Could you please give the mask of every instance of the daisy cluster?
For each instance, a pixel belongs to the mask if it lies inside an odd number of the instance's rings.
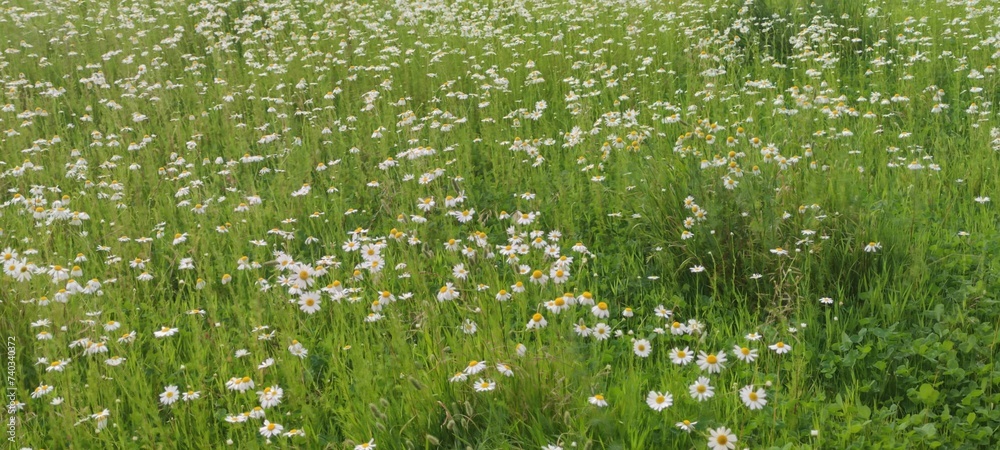
[[[986,230],[968,224],[993,223],[990,168],[1000,146],[994,107],[1000,42],[1000,8],[978,2],[934,2],[920,18],[886,1],[793,3],[758,0],[315,1],[295,0],[109,2],[105,0],[5,1],[0,16],[0,184],[0,324],[10,331],[9,410],[31,446],[165,445],[252,448],[262,444],[363,449],[472,445],[485,435],[517,447],[560,448],[630,439],[625,446],[659,448],[672,439],[720,450],[775,437],[818,438],[811,424],[788,426],[790,415],[831,413],[821,401],[846,389],[816,368],[842,334],[851,348],[860,322],[885,319],[859,300],[895,280],[906,255],[917,280],[932,270],[910,241],[931,231],[970,241]],[[940,230],[899,229],[925,212],[941,214]],[[895,290],[910,305],[911,286]],[[598,436],[606,422],[616,438]]]

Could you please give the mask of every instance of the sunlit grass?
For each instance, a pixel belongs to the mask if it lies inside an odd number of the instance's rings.
[[[633,2],[378,2],[371,4],[305,1],[184,3],[16,2],[0,7],[0,79],[5,85],[0,107],[1,328],[14,354],[8,373],[17,448],[628,448],[950,448],[993,448],[1000,417],[996,404],[1000,236],[992,197],[997,197],[996,12],[981,4],[761,0],[747,1]],[[714,395],[691,393],[705,376]]]

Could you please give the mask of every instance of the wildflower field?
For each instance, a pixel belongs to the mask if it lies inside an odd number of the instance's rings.
[[[1000,303],[1000,216],[992,199],[1000,185],[1000,1],[805,0],[231,0],[0,0],[0,339],[4,339],[3,436],[9,448],[52,449],[713,449],[990,449],[1000,447]]]

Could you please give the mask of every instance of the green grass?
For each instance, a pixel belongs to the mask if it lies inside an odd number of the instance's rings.
[[[12,253],[0,278],[0,328],[8,342],[6,392],[18,400],[10,448],[354,448],[373,439],[379,448],[537,449],[547,445],[588,449],[707,448],[710,430],[726,426],[738,437],[737,448],[994,448],[1000,422],[997,357],[1000,328],[1000,218],[988,197],[998,198],[996,35],[998,15],[985,4],[966,6],[943,2],[733,1],[567,2],[128,2],[0,2],[0,189],[0,250]],[[513,265],[500,252],[510,236],[536,232],[571,260],[564,285],[530,283],[534,269],[548,274],[553,260],[534,247]],[[307,314],[281,280],[298,274],[279,269],[279,253],[327,274],[311,276],[314,292],[337,281],[350,292],[340,297],[324,292],[316,314]],[[264,410],[267,420],[305,435],[262,437],[263,418],[226,422],[260,405],[256,392],[272,385],[284,390],[280,403]],[[715,374],[670,362],[671,348],[729,353],[725,369]],[[544,305],[567,292],[606,303],[611,317],[599,318],[581,304],[555,315]],[[360,254],[341,248],[360,229],[358,244],[384,242],[381,272],[369,271]],[[45,273],[54,265],[80,268],[79,285],[98,280],[100,292],[62,295],[68,281]],[[578,336],[573,326],[602,322],[620,334],[605,340]],[[746,385],[766,389],[767,405],[750,411],[737,394]],[[710,378],[716,396],[698,403],[687,390],[700,375]],[[198,400],[161,404],[166,386],[201,392]],[[672,393],[673,405],[657,413],[645,403],[649,391]],[[366,322],[383,290],[401,298],[381,306],[382,320]],[[671,335],[673,320],[700,322],[701,332]],[[760,358],[749,364],[736,360],[733,345],[756,348]],[[246,393],[226,389],[227,380],[249,376],[256,385]],[[685,229],[687,198],[708,214]],[[487,361],[485,371],[451,382],[471,361]],[[444,247],[451,238],[477,250],[474,259]],[[538,213],[528,226],[501,217],[516,211]],[[635,339],[649,339],[653,351],[645,359],[632,352]],[[526,290],[501,303],[495,296],[519,281]],[[60,208],[90,216],[78,224],[59,218]],[[437,300],[445,283],[454,283],[459,299]],[[462,224],[449,213],[474,208],[474,219]],[[527,329],[534,313],[543,314],[547,327]],[[476,392],[478,378],[495,381],[495,390]],[[793,348],[781,356],[767,347],[780,341]],[[100,342],[108,352],[87,355],[84,347]],[[309,352],[298,358],[288,349],[296,340]],[[698,422],[689,434],[674,425],[685,419]],[[437,205],[425,213],[417,203],[432,196]],[[46,371],[54,360],[69,360],[63,371]],[[659,304],[673,312],[670,321],[654,314]],[[470,273],[464,281],[451,273],[458,263]],[[153,336],[163,326],[178,329],[172,337]],[[499,361],[512,368],[509,378],[494,368]],[[461,205],[445,206],[447,196],[465,198]],[[465,321],[475,321],[475,335],[462,332]],[[587,402],[602,393],[607,408]],[[91,416],[108,409],[105,426]],[[239,269],[241,256],[258,267]],[[22,266],[34,276],[17,282]],[[30,397],[43,384],[53,392]],[[435,151],[412,159],[406,151]]]

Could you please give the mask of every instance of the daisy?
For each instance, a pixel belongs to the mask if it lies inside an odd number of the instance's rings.
[[[319,292],[308,292],[301,295],[298,304],[303,312],[309,314],[313,314],[320,310],[320,296]]]
[[[195,400],[199,398],[200,398],[200,391],[196,391],[190,390],[182,394],[182,400],[186,402],[189,401]]]
[[[71,361],[67,359],[68,360],[56,360],[49,364],[46,368],[46,372],[55,371],[62,372],[67,365]]]
[[[704,401],[714,396],[714,387],[710,386],[710,380],[705,377],[699,377],[697,381],[689,387],[690,395],[695,399],[699,401]]]
[[[749,363],[754,361],[758,357],[758,353],[756,349],[751,349],[747,347],[742,347],[735,344],[733,352],[736,357],[740,360]]]
[[[527,329],[543,328],[547,326],[547,322],[545,318],[539,313],[535,313],[527,324]]]
[[[873,241],[869,243],[864,247],[864,251],[870,253],[874,253],[881,249],[882,247],[880,242],[877,242]]]
[[[673,321],[670,327],[671,335],[681,335],[685,334],[689,332],[688,327],[684,324],[677,321]]]
[[[478,361],[472,360],[468,365],[464,371],[465,374],[473,375],[478,373],[486,369],[486,365],[485,361]]]
[[[678,422],[675,425],[682,430],[686,432],[690,432],[694,429],[694,425],[698,423],[687,420],[682,420],[684,421]]]
[[[694,359],[694,355],[687,346],[685,349],[681,350],[677,348],[672,349],[669,353],[671,361],[675,364],[680,365],[685,365],[689,363]]]
[[[779,341],[775,344],[769,346],[769,348],[776,352],[778,354],[782,354],[790,352],[793,348],[791,346]]]
[[[589,403],[598,407],[605,407],[608,405],[603,394],[596,394],[593,396],[589,397],[588,401]]]
[[[161,327],[161,330],[154,332],[154,336],[158,338],[162,338],[171,336],[178,332],[178,328]]]
[[[461,327],[462,331],[466,334],[470,335],[475,334],[478,329],[477,324],[473,321],[469,319],[466,319]]]
[[[570,275],[568,271],[558,268],[554,268],[550,273],[550,277],[554,284],[561,284],[567,281]]]
[[[535,284],[544,285],[548,281],[549,277],[540,270],[535,270],[531,275],[529,279],[530,282]]]
[[[354,449],[355,450],[368,450],[376,448],[376,445],[373,438],[369,441],[361,444],[356,445]]]
[[[283,429],[282,425],[275,423],[269,421],[265,419],[262,426],[259,430],[261,435],[265,437],[270,437],[280,435]]]
[[[729,429],[725,427],[719,427],[718,429],[709,429],[709,434],[708,447],[712,450],[730,450],[735,449],[735,443],[738,441],[736,435]]]
[[[54,389],[53,386],[43,384],[40,385],[30,394],[31,398],[39,398],[49,393]]]
[[[707,354],[703,351],[699,353],[697,364],[701,370],[705,370],[711,373],[719,373],[724,367],[726,360],[725,352],[721,352],[712,354]]]
[[[739,391],[740,397],[743,402],[749,409],[754,410],[761,409],[767,404],[766,393],[763,389],[755,389],[751,384],[743,388]]]
[[[477,392],[482,392],[491,391],[495,389],[495,382],[488,380],[479,379],[476,383],[474,387]]]
[[[178,397],[178,389],[176,385],[171,385],[166,387],[164,392],[160,394],[160,402],[164,405],[170,405],[177,401]]]
[[[509,365],[502,363],[497,363],[496,367],[497,371],[504,375],[505,376],[510,377],[514,375],[513,371],[512,370]]]
[[[101,412],[93,414],[90,417],[98,422],[96,426],[98,431],[106,427],[107,421],[110,415],[110,411],[107,409],[103,409]]]
[[[241,392],[246,392],[244,391],[254,388],[254,382],[250,377],[246,376],[241,378],[239,377],[234,377],[227,381],[226,386],[229,390],[233,390]]]
[[[650,391],[646,400],[647,404],[655,411],[661,411],[671,406],[673,401],[672,395],[668,392],[661,393],[654,391]]]
[[[301,358],[305,358],[308,354],[308,350],[304,348],[302,344],[296,340],[293,340],[291,345],[288,348],[289,352],[295,356],[297,356]]]
[[[611,328],[607,324],[603,323],[597,323],[594,327],[589,333],[599,341],[609,338],[611,335]]]
[[[593,315],[599,318],[607,318],[611,315],[608,309],[608,305],[604,302],[598,302],[591,310]]]
[[[115,356],[106,360],[105,359],[105,363],[110,366],[117,366],[123,363],[126,359],[126,358],[118,356]]]
[[[649,356],[651,352],[651,346],[648,340],[642,339],[638,339],[633,344],[633,350],[636,355],[644,358]]]

